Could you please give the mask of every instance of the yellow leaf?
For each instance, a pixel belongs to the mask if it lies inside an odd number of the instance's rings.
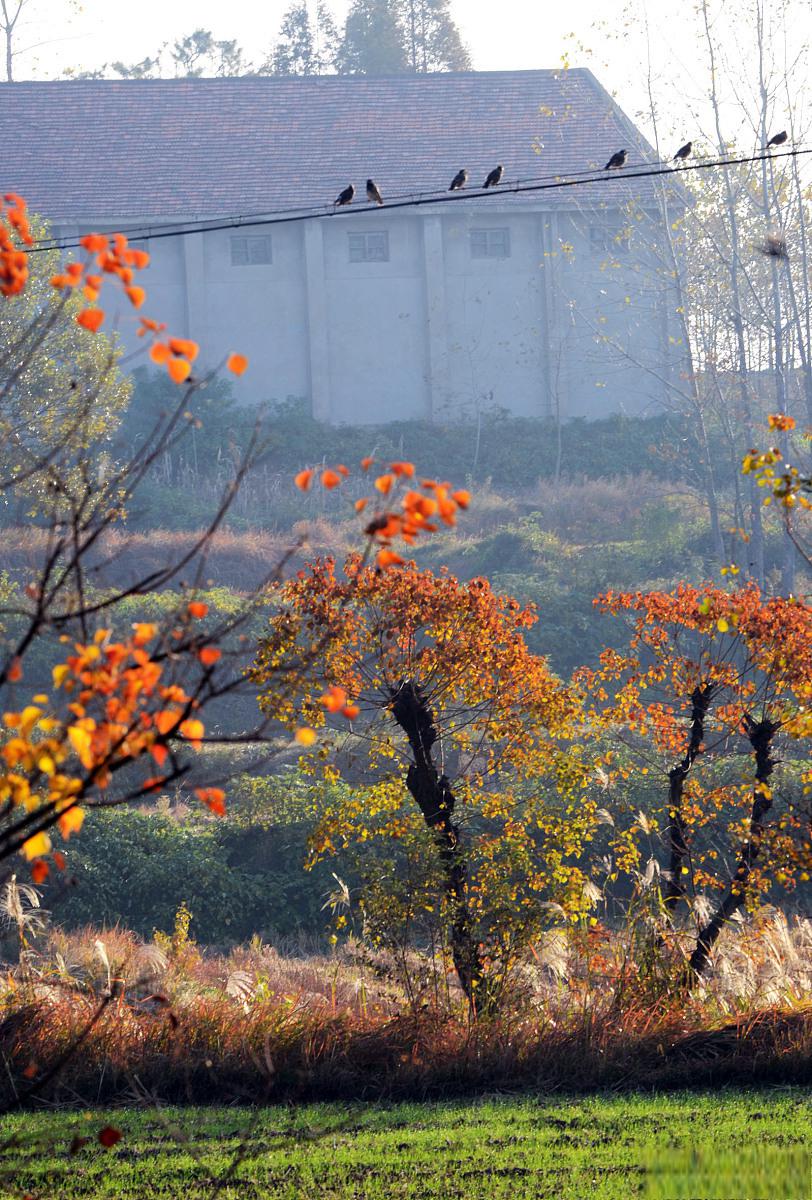
[[[91,734],[85,729],[75,725],[68,728],[68,735],[70,742],[83,765],[88,766],[92,765],[90,760]]]
[[[59,688],[63,682],[65,678],[70,672],[70,667],[66,664],[61,664],[54,667],[52,671],[53,680],[55,688]]]
[[[717,627],[718,631],[724,633],[729,631],[730,626],[726,619],[720,617],[717,622]]]
[[[296,730],[295,735],[295,740],[300,744],[307,747],[313,745],[317,739],[317,735],[313,729],[305,727],[301,727]]]
[[[83,808],[77,806],[67,810],[58,819],[59,828],[63,838],[68,839],[72,833],[80,831],[84,821],[85,815]]]
[[[51,842],[49,837],[44,833],[38,833],[23,843],[22,848],[22,852],[28,861],[47,854],[51,848]]]
[[[52,757],[48,754],[42,754],[39,758],[37,762],[38,769],[48,775],[53,775],[56,770],[56,765]]]

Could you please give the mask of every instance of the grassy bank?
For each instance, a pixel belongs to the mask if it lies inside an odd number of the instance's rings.
[[[131,1110],[26,1115],[6,1119],[4,1133],[20,1140],[1,1154],[4,1172],[14,1171],[16,1190],[4,1190],[3,1196],[24,1194],[56,1200],[149,1200],[153,1197],[295,1198],[409,1200],[489,1197],[625,1200],[629,1197],[741,1197],[792,1200],[808,1195],[812,1092],[783,1089],[661,1096],[596,1097],[580,1100],[491,1099],[477,1104],[413,1104],[388,1107],[320,1105],[300,1108]],[[121,1131],[121,1141],[105,1151],[94,1137],[108,1122]],[[71,1157],[66,1151],[76,1134],[92,1139]]]

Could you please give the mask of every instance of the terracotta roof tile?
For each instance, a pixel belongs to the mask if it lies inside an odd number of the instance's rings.
[[[630,164],[653,159],[653,151],[587,69],[442,74],[423,76],[28,82],[0,86],[0,143],[5,148],[0,188],[23,193],[33,210],[60,220],[140,218],[191,218],[328,204],[351,179],[361,191],[368,175],[375,177],[385,196],[445,189],[460,166],[469,168],[471,185],[479,186],[496,162],[505,164],[505,181],[566,174],[603,165],[611,153],[626,145]],[[598,186],[584,190],[609,197],[610,189]],[[547,194],[566,202],[567,192]]]

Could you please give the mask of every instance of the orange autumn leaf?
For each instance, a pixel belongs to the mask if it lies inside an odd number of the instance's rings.
[[[322,473],[321,478],[321,482],[324,487],[329,490],[334,488],[341,483],[341,476],[335,471],[331,469],[325,469]]]
[[[342,715],[349,720],[353,720],[357,718],[360,712],[360,707],[356,704],[348,704],[341,709]]]
[[[169,348],[167,345],[161,342],[157,342],[150,348],[150,357],[155,364],[160,365],[167,363],[171,356]]]
[[[319,703],[329,712],[335,713],[344,708],[347,703],[347,694],[345,689],[336,685],[331,685],[327,692],[319,698]]]
[[[780,431],[792,431],[796,426],[796,422],[794,418],[786,414],[770,414],[768,417],[768,428]]]
[[[23,674],[21,661],[19,657],[14,657],[9,667],[7,677],[10,682],[19,682],[22,678]]]
[[[383,549],[379,551],[376,559],[378,567],[384,570],[390,567],[404,565],[405,561],[399,554],[389,549]]]
[[[374,464],[375,459],[371,455],[366,457],[362,458],[361,463],[362,468],[365,472],[369,470],[370,466]]]
[[[235,375],[240,376],[245,372],[248,366],[248,359],[243,355],[236,353],[231,353],[226,362],[227,369]]]
[[[312,728],[306,727],[298,727],[295,732],[295,740],[300,744],[306,747],[313,745],[317,739],[317,734]]]
[[[145,792],[151,793],[158,792],[166,780],[166,776],[153,776],[145,780],[142,787]]]
[[[452,493],[452,497],[453,499],[459,507],[464,509],[468,507],[471,499],[470,492],[464,489],[460,489]]]
[[[356,512],[363,512],[369,503],[368,498],[361,498],[355,502],[354,507]]]
[[[146,298],[146,293],[143,287],[137,286],[130,286],[125,289],[126,294],[135,308],[140,308],[143,304]]]
[[[109,240],[106,236],[95,233],[84,235],[80,240],[81,244],[89,253],[96,254],[105,252],[109,245]]]
[[[55,851],[53,855],[53,863],[60,872],[65,870],[66,866],[66,860],[64,854],[60,851]]]
[[[311,486],[314,473],[314,469],[306,469],[298,473],[294,478],[295,486],[300,490],[304,491],[308,490]]]
[[[36,859],[31,866],[31,876],[35,885],[40,885],[46,880],[49,874],[49,864],[43,859]]]
[[[77,324],[91,332],[97,332],[103,323],[105,315],[103,310],[99,309],[84,309],[76,317]]]
[[[185,381],[189,376],[191,372],[191,365],[186,359],[177,357],[170,357],[167,363],[167,370],[170,377],[174,383],[179,384]]]
[[[192,744],[199,747],[200,741],[205,731],[204,726],[202,721],[196,718],[189,718],[181,723],[179,733]]]
[[[187,611],[192,619],[203,619],[208,613],[209,609],[207,603],[200,601],[193,601],[189,603]]]
[[[169,348],[172,354],[186,358],[191,362],[195,361],[199,353],[199,348],[198,344],[191,340],[172,337],[169,340]]]
[[[389,494],[394,482],[394,477],[390,474],[385,474],[376,478],[374,486],[378,491],[384,495]]]
[[[222,789],[214,787],[200,787],[195,789],[195,793],[199,800],[203,803],[214,813],[219,816],[224,816],[226,813],[225,800],[225,793]]]
[[[198,656],[201,663],[205,666],[211,666],[218,662],[221,657],[221,651],[214,647],[209,646],[201,649]]]
[[[390,469],[394,475],[410,478],[414,476],[415,472],[415,466],[410,462],[394,462],[390,464]]]
[[[175,728],[178,723],[179,718],[179,714],[170,710],[162,710],[155,714],[155,724],[160,734],[165,735]]]
[[[168,756],[168,750],[163,744],[155,744],[150,748],[150,752],[153,758],[159,767],[162,767]]]
[[[78,833],[81,829],[85,818],[85,813],[83,809],[77,806],[69,809],[58,817],[58,822],[59,830],[63,837],[67,840],[74,832]]]
[[[152,639],[156,637],[158,633],[158,626],[153,623],[148,623],[141,622],[133,624],[133,644],[136,646],[142,646]]]

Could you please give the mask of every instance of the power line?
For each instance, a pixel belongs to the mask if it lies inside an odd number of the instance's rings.
[[[188,223],[164,223],[158,226],[143,225],[127,227],[117,231],[132,235],[135,239],[151,241],[221,230],[265,227],[314,220],[345,217],[352,214],[388,211],[451,203],[492,200],[500,196],[535,193],[664,176],[676,176],[689,172],[756,163],[778,159],[799,157],[812,154],[811,147],[732,158],[710,159],[676,167],[669,164],[640,170],[623,169],[611,171],[573,172],[568,177],[550,176],[504,183],[493,189],[479,189],[474,193],[461,190],[430,193],[416,192],[393,197],[382,205],[370,204],[355,208],[324,205],[318,208],[281,210],[268,214],[259,213],[211,219]],[[25,250],[29,254],[81,248],[80,239],[49,239]]]

